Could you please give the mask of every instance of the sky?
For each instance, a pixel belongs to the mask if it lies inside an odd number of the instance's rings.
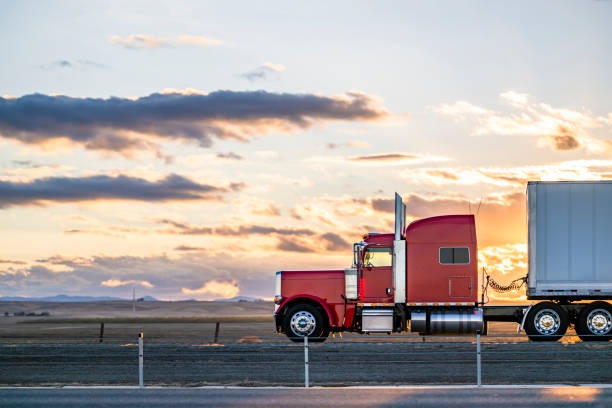
[[[352,246],[365,232],[393,232],[392,198],[397,190],[406,202],[408,221],[443,214],[472,213],[476,214],[480,265],[502,284],[527,273],[525,194],[527,180],[612,180],[612,80],[609,73],[612,60],[612,1],[491,2],[487,1],[280,2],[122,1],[0,1],[0,296],[47,296],[56,294],[131,297],[132,292],[168,300],[192,299],[207,300],[245,296],[272,298],[275,270],[350,267]],[[493,301],[524,300],[524,291],[493,296]]]

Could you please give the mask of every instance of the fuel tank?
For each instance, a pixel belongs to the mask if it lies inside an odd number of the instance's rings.
[[[424,310],[411,312],[410,331],[428,335],[433,334],[474,334],[478,332],[485,335],[486,327],[483,315],[483,310],[479,308],[472,309],[452,310]]]

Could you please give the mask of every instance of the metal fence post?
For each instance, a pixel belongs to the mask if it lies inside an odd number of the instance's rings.
[[[309,364],[308,343],[308,336],[304,336],[304,353],[305,373],[305,388],[309,388]]]
[[[214,339],[213,343],[216,344],[218,343],[219,332],[220,326],[220,322],[216,322],[215,330]]]
[[[480,339],[481,335],[479,330],[476,335],[476,341],[477,361],[477,385],[478,387],[482,386],[481,375],[481,346]]]
[[[139,356],[139,387],[142,388],[144,387],[143,378],[143,334],[142,331],[139,335],[138,341],[139,351],[138,358]]]

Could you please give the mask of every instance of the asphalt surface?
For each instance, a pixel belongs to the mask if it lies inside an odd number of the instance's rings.
[[[450,343],[430,338],[423,342],[383,342],[384,337],[368,341],[336,340],[320,344],[309,344],[310,384],[325,386],[414,384],[474,384],[476,380],[476,347],[471,337]],[[144,357],[144,385],[187,386],[222,385],[255,386],[300,386],[304,384],[304,347],[278,337],[275,342],[249,338],[245,341],[263,341],[254,343],[227,343],[214,345],[192,341],[178,343],[158,342],[145,336]],[[100,342],[90,341],[19,342],[3,339],[0,343],[0,386],[138,385],[138,348],[136,342]],[[581,343],[483,342],[482,347],[482,380],[484,384],[557,384],[612,383],[612,343]]]
[[[183,407],[236,407],[240,406],[257,407],[289,407],[293,406],[318,408],[330,406],[347,407],[428,407],[436,408],[457,407],[473,407],[510,406],[514,408],[533,407],[543,408],[554,407],[612,407],[612,389],[574,387],[556,388],[507,389],[492,388],[470,389],[427,388],[403,389],[384,388],[360,389],[177,389],[0,389],[0,405],[4,407],[83,407],[129,406],[134,407]]]

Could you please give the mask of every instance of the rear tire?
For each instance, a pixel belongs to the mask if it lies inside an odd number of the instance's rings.
[[[308,304],[297,304],[289,309],[285,315],[283,324],[284,332],[291,341],[296,342],[303,342],[303,337],[308,336],[310,342],[321,342],[325,341],[329,334],[329,326],[322,312],[315,306]]]
[[[557,304],[552,302],[541,302],[531,307],[525,319],[524,329],[531,341],[557,341],[564,335],[567,330],[569,323],[567,312]]]
[[[612,339],[612,305],[603,301],[596,301],[584,307],[578,316],[576,327],[576,332],[582,341],[608,341]]]

